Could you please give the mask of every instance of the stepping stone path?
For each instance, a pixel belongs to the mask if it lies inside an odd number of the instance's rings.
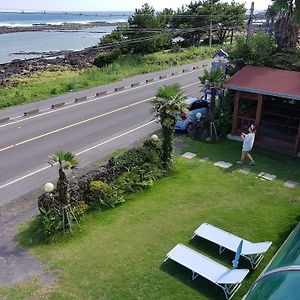
[[[275,180],[277,177],[276,175],[265,172],[261,172],[257,175],[263,180],[266,180],[271,181]],[[217,161],[214,165],[221,168],[226,169],[230,168],[233,164],[228,162],[222,161]],[[286,180],[283,185],[289,188],[294,188],[300,183],[289,180]],[[189,159],[193,159],[196,155],[195,153],[187,152],[183,154],[182,153],[182,157]],[[251,172],[251,170],[247,168],[243,168],[238,171],[241,173],[247,175]],[[209,157],[204,157],[200,159],[199,162],[203,163],[209,160]]]
[[[230,168],[233,164],[232,164],[228,162],[223,161],[219,161],[214,164],[214,165],[221,168],[226,169]]]
[[[239,172],[243,174],[247,175],[251,172],[250,169],[246,168],[242,168],[244,169],[240,169]]]
[[[289,188],[295,188],[298,184],[299,183],[292,181],[288,180],[284,182],[284,186],[285,186]]]
[[[264,172],[262,172],[257,175],[263,179],[270,181],[274,181],[272,180],[276,179],[277,176],[275,175]]]
[[[204,162],[208,161],[209,159],[209,157],[204,157],[199,160],[199,161],[203,163]]]
[[[197,155],[195,153],[187,152],[183,154],[182,157],[189,159],[191,159],[195,157]]]

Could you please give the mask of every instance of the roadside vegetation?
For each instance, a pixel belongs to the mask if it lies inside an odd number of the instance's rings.
[[[125,55],[121,56],[113,63],[105,67],[100,68],[94,67],[78,71],[74,71],[62,68],[61,71],[36,73],[29,77],[16,78],[12,79],[11,86],[4,87],[0,87],[0,108],[37,101],[51,97],[60,95],[72,91],[77,91],[109,83],[139,74],[162,70],[177,66],[210,58],[217,48],[201,47],[193,47],[176,51],[167,51],[144,55]]]
[[[254,154],[257,164],[249,175],[240,174],[238,167],[225,171],[213,166],[214,161],[223,160],[234,162],[240,154],[240,143],[225,141],[215,144],[209,144],[191,140],[179,135],[176,141],[187,146],[181,152],[190,151],[196,153],[198,157],[190,161],[177,156],[174,166],[165,177],[157,181],[147,189],[128,196],[127,202],[112,209],[91,212],[84,217],[79,228],[71,233],[62,237],[53,244],[43,244],[36,233],[34,223],[28,224],[19,237],[22,244],[43,261],[58,278],[58,284],[52,287],[40,288],[34,280],[25,286],[0,289],[0,294],[8,300],[13,299],[34,299],[39,297],[43,299],[170,299],[224,299],[223,291],[201,277],[192,282],[190,271],[172,262],[162,263],[167,252],[178,243],[183,243],[229,267],[235,255],[226,251],[219,257],[217,246],[200,240],[189,241],[195,229],[203,222],[208,222],[255,242],[269,240],[273,243],[259,267],[248,275],[235,299],[240,299],[263,269],[297,222],[300,212],[299,186],[295,189],[289,189],[283,186],[283,181],[287,179],[295,180],[300,177],[300,165],[297,159],[268,151],[255,149]],[[265,169],[279,177],[274,182],[261,181],[256,174]],[[210,162],[200,163],[199,158],[210,156]],[[240,267],[249,268],[248,262],[242,259]]]
[[[257,163],[248,175],[242,174],[239,168],[234,166],[225,171],[215,167],[213,163],[220,160],[234,163],[240,155],[240,143],[219,139],[211,134],[215,125],[219,138],[227,134],[231,121],[233,100],[231,95],[216,99],[217,92],[222,89],[224,77],[219,70],[206,73],[198,79],[212,91],[208,118],[211,135],[205,141],[218,141],[218,143],[206,143],[181,136],[175,136],[181,146],[179,152],[191,151],[197,154],[197,158],[188,161],[178,155],[174,161],[172,156],[176,117],[183,109],[184,95],[178,85],[161,87],[152,103],[154,112],[162,126],[162,140],[154,136],[139,146],[114,156],[104,165],[72,181],[67,178],[64,170],[77,164],[72,153],[58,152],[51,157],[51,163],[58,163],[59,177],[57,188],[52,192],[42,194],[38,200],[40,215],[22,228],[18,241],[33,254],[40,258],[58,278],[58,284],[47,288],[40,287],[34,279],[26,285],[13,287],[0,288],[0,295],[8,299],[153,299],[220,299],[224,297],[221,289],[202,278],[192,281],[190,271],[172,262],[162,263],[165,256],[177,243],[183,243],[230,267],[234,255],[228,251],[219,257],[217,246],[198,240],[190,241],[193,231],[203,222],[211,223],[254,242],[271,240],[273,244],[259,267],[248,275],[236,297],[240,299],[244,295],[298,221],[300,213],[300,186],[290,190],[282,184],[286,180],[300,180],[300,164],[299,159],[255,148],[253,154]],[[99,54],[95,62],[99,66],[79,71],[62,70],[54,73],[46,72],[12,80],[12,86],[0,88],[0,108],[35,101],[68,92],[94,87],[139,74],[161,70],[211,57],[217,48],[192,47],[181,50],[181,44],[166,51],[164,43],[170,43],[170,37],[162,35],[154,42],[128,44],[117,52]],[[255,34],[247,40],[241,36],[231,54],[230,69],[231,75],[245,65],[271,66],[276,67],[280,62],[278,53],[285,53],[277,40],[265,34]],[[158,18],[151,7],[144,5],[128,23],[132,25],[144,24],[142,28],[159,27],[177,19],[173,19],[175,12],[166,11]],[[120,42],[127,37],[115,31],[101,42]],[[277,175],[277,179],[271,182],[262,180],[256,175],[264,170]],[[197,13],[199,3],[177,12],[189,16]],[[210,15],[211,1],[204,1],[202,14]],[[185,43],[194,42],[196,38],[193,32],[187,32]],[[193,18],[187,18],[186,29],[195,26]],[[240,268],[249,268],[248,262],[241,259]],[[209,161],[201,163],[198,158],[209,156]],[[80,226],[73,223],[80,219]],[[146,35],[142,31],[140,39]],[[240,14],[244,14],[242,5]]]

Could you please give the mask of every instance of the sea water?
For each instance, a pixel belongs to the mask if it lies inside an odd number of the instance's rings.
[[[36,57],[36,55],[22,54],[16,54],[22,52],[44,52],[64,50],[81,50],[89,46],[96,45],[103,36],[113,30],[116,26],[100,26],[98,27],[86,28],[81,30],[51,31],[43,31],[21,32],[4,34],[0,34],[0,64],[8,62],[14,59],[26,59]],[[33,26],[37,24],[51,24],[74,23],[78,23],[99,22],[103,21],[111,23],[116,22],[125,22],[132,13],[128,12],[91,12],[77,13],[71,12],[63,13],[23,12],[16,13],[0,12],[0,26]]]

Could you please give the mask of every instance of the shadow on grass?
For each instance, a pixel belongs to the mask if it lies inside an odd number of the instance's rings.
[[[58,232],[52,236],[47,236],[44,231],[42,222],[39,216],[35,216],[34,218],[27,223],[25,227],[21,228],[21,229],[16,238],[20,245],[25,248],[29,249],[44,245],[62,242],[65,242],[72,239],[74,235],[78,235],[83,231],[81,226],[74,223],[72,225],[72,231],[67,229],[65,234],[62,230]],[[95,211],[87,214],[88,217],[90,215],[97,212]]]
[[[200,276],[199,276],[194,280],[192,280],[192,271],[169,259],[165,262],[161,264],[160,269],[174,278],[174,280],[178,280],[187,286],[195,290],[209,299],[225,299],[222,289],[208,280]]]
[[[200,276],[198,276],[193,282],[191,278],[192,271],[169,259],[161,265],[160,269],[165,272],[179,280],[186,285],[192,288],[200,293],[209,299],[225,299],[224,293],[220,287],[206,279]],[[232,270],[232,261],[235,257],[235,253],[228,250],[226,250],[219,256],[219,247],[215,244],[197,237],[190,241],[188,246],[198,252],[208,257],[226,267]],[[253,282],[256,277],[258,276],[258,272],[256,270],[252,270],[249,261],[242,257],[240,259],[238,269],[247,269],[250,271],[245,279],[249,282]]]
[[[200,237],[195,237],[194,239],[190,240],[189,245],[193,247],[197,251],[203,253],[212,259],[229,268],[232,268],[232,261],[235,257],[235,253],[227,249],[225,249],[223,253],[219,255],[219,246],[215,244]],[[247,269],[251,270],[251,266],[248,260],[244,258],[241,256],[239,260],[239,263],[238,268],[241,269]]]

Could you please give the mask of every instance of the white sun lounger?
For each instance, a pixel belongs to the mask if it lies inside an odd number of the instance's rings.
[[[246,276],[250,270],[244,269],[234,269],[232,270],[193,250],[181,244],[177,244],[167,255],[164,261],[170,259],[178,263],[192,271],[192,281],[199,275],[207,279],[212,282],[221,287],[224,292],[227,300],[231,299],[239,288],[243,280]]]
[[[236,252],[237,249],[242,239],[242,238],[209,224],[203,223],[200,227],[196,229],[192,238],[193,239],[196,235],[219,245],[219,255],[226,249]],[[253,243],[244,239],[243,240],[243,245],[241,255],[250,261],[252,269],[255,269],[260,262],[263,258],[264,254],[269,248],[273,242],[265,242]]]

